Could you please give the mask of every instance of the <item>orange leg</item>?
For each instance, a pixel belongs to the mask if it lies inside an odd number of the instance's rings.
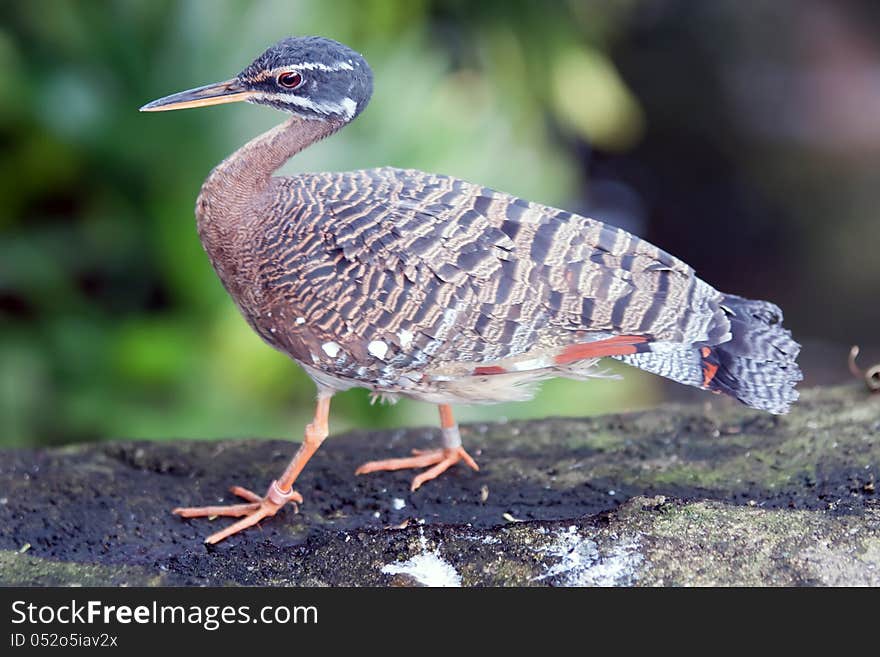
[[[440,404],[439,408],[444,448],[435,450],[413,450],[413,457],[389,459],[368,462],[357,468],[355,474],[359,475],[379,471],[388,471],[413,468],[429,468],[413,479],[411,486],[411,491],[415,491],[423,484],[437,477],[459,461],[463,461],[473,469],[478,471],[479,467],[472,457],[462,447],[460,435],[457,424],[454,419],[451,407],[447,404]]]
[[[246,500],[246,503],[233,505],[180,508],[173,509],[173,513],[183,517],[230,516],[243,518],[222,530],[213,534],[206,539],[206,543],[213,544],[256,524],[265,518],[274,516],[279,509],[291,500],[300,504],[303,500],[301,495],[292,489],[293,484],[308,461],[316,451],[328,434],[329,403],[331,395],[319,392],[314,421],[306,427],[304,439],[300,447],[280,478],[272,482],[263,497],[236,485],[230,489],[233,494]]]

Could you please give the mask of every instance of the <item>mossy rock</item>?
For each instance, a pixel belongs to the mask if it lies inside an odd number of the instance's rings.
[[[463,426],[464,442],[482,466],[479,474],[460,466],[411,494],[407,471],[354,477],[356,464],[437,443],[436,428],[354,433],[331,437],[309,464],[296,486],[306,499],[298,513],[291,507],[251,530],[210,548],[202,540],[228,520],[182,520],[168,512],[173,506],[232,502],[227,486],[236,483],[260,491],[280,472],[296,447],[291,442],[267,440],[200,442],[112,442],[39,450],[15,450],[0,452],[0,585],[409,585],[418,583],[477,585],[880,585],[880,508],[874,480],[880,464],[880,398],[855,385],[806,391],[790,416],[773,417],[715,397],[698,406],[671,405],[647,412],[580,419],[552,419]]]

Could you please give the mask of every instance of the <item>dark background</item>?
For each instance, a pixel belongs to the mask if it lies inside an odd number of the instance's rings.
[[[880,358],[880,228],[880,3],[870,2],[753,0],[574,2],[192,1],[19,1],[0,6],[0,447],[127,437],[299,436],[312,410],[313,386],[299,368],[253,336],[214,276],[194,231],[193,206],[200,184],[215,164],[249,138],[283,119],[269,109],[243,105],[146,116],[136,108],[155,97],[233,76],[273,41],[290,34],[320,34],[341,40],[365,54],[377,76],[371,107],[351,127],[294,159],[287,171],[399,166],[447,173],[623,226],[684,259],[717,289],[778,302],[803,349],[804,386],[847,380],[846,357],[850,344],[862,345],[865,366]],[[466,419],[593,413],[648,407],[666,398],[706,398],[700,393],[621,366],[625,381],[551,382],[533,403],[461,409]],[[435,409],[415,402],[370,407],[365,391],[350,391],[335,399],[331,429],[435,423]]]

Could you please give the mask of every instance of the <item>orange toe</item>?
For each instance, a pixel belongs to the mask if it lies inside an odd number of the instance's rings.
[[[358,467],[355,473],[357,475],[380,471],[390,471],[414,468],[429,468],[412,479],[411,491],[417,490],[422,484],[435,478],[460,461],[464,461],[471,468],[478,471],[479,467],[473,458],[462,447],[431,450],[413,450],[414,457],[381,460],[368,462]]]
[[[280,508],[289,502],[300,503],[304,500],[301,495],[293,490],[283,493],[276,489],[276,482],[272,482],[265,496],[260,496],[247,489],[235,485],[229,490],[237,496],[247,500],[247,503],[221,506],[183,507],[173,509],[172,513],[185,518],[224,516],[241,517],[237,522],[209,536],[204,542],[214,544],[226,538],[258,523],[264,518],[274,516]]]

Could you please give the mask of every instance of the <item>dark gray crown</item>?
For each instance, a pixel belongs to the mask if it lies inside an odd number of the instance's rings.
[[[270,47],[237,76],[237,80],[249,90],[255,92],[248,100],[254,103],[268,105],[280,110],[300,115],[306,118],[352,120],[367,106],[372,93],[372,72],[366,61],[360,54],[341,43],[322,37],[290,37],[282,40]],[[301,75],[301,83],[294,88],[284,87],[278,79],[284,73]],[[297,79],[288,74],[287,79]]]

